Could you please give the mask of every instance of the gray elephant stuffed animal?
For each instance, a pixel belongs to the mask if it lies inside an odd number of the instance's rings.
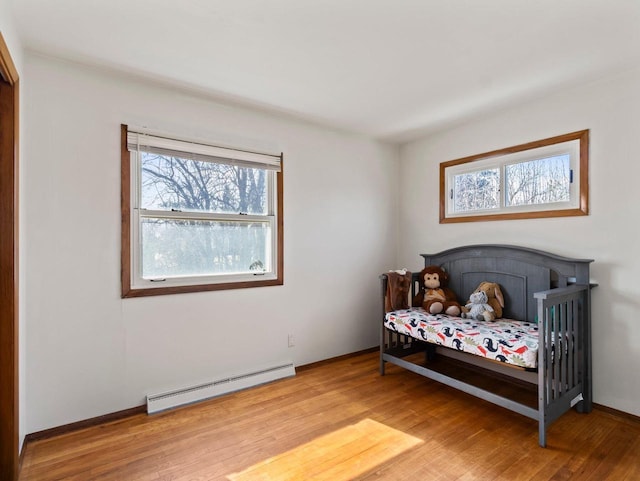
[[[475,319],[481,321],[493,321],[496,317],[495,312],[492,306],[488,304],[488,297],[486,292],[480,290],[472,293],[469,297],[469,302],[465,305],[466,311],[461,314],[461,317],[466,318]]]

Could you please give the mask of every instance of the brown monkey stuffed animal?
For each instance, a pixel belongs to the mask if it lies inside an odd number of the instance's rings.
[[[444,270],[437,266],[427,266],[420,272],[420,277],[423,287],[414,299],[414,305],[421,305],[428,313],[435,314],[443,313],[454,316],[458,316],[461,312],[461,308],[452,290],[447,287],[448,281],[448,276]]]

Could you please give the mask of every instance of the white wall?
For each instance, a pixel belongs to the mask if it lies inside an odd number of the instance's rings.
[[[401,225],[399,265],[416,269],[421,267],[419,253],[432,253],[455,246],[479,243],[502,243],[523,245],[573,257],[594,259],[591,278],[601,285],[593,291],[593,354],[594,402],[640,416],[640,386],[637,373],[640,366],[640,298],[638,240],[640,236],[639,211],[640,201],[638,149],[638,129],[640,125],[640,70],[631,71],[585,85],[576,86],[558,93],[428,137],[404,146],[401,152],[400,193]],[[585,217],[453,224],[439,225],[438,220],[439,163],[500,148],[571,132],[590,128],[590,215]]]
[[[24,107],[26,145],[24,151],[25,232],[28,340],[26,365],[28,433],[143,404],[145,394],[252,369],[290,359],[299,365],[375,346],[378,336],[378,274],[395,266],[397,202],[396,195],[398,149],[360,137],[269,114],[221,104],[196,95],[128,77],[29,54],[25,57]],[[120,124],[143,125],[184,136],[197,137],[284,152],[285,286],[121,300],[119,294],[120,257]],[[287,348],[287,334],[295,335],[295,348]]]
[[[16,25],[14,19],[12,7],[9,0],[0,0],[0,31],[8,47],[17,70],[20,74],[22,71],[23,52],[21,42],[16,31]]]

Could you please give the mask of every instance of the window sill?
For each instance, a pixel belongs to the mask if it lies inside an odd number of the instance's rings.
[[[121,298],[131,298],[173,294],[201,292],[222,290],[239,289],[283,285],[283,279],[281,278],[258,280],[210,284],[194,285],[172,286],[149,288],[131,288],[127,286],[123,286]]]

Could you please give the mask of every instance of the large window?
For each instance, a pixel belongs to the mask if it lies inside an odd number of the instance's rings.
[[[588,130],[577,132],[447,162],[440,164],[440,223],[505,219],[588,215]]]
[[[129,297],[282,284],[282,156],[236,150],[141,132],[122,126],[122,297]]]

